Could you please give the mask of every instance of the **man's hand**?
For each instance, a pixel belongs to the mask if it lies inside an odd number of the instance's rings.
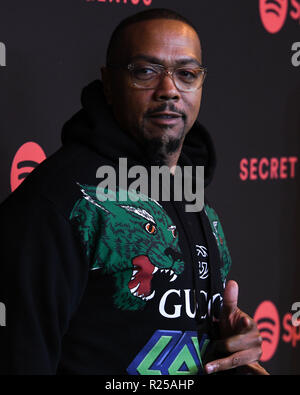
[[[262,352],[261,348],[262,340],[256,325],[253,319],[243,312],[237,307],[238,299],[238,284],[231,280],[227,282],[224,292],[223,307],[219,323],[220,334],[221,339],[214,342],[214,352],[230,355],[210,362],[205,365],[205,369],[208,374],[231,369],[241,367],[240,374],[269,375],[266,371],[258,362],[261,356]]]

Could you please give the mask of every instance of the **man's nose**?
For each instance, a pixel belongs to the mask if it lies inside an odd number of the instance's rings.
[[[159,101],[163,101],[170,100],[178,101],[180,98],[180,93],[176,87],[172,78],[170,74],[164,74],[161,78],[159,84],[156,89],[155,92],[155,99]]]

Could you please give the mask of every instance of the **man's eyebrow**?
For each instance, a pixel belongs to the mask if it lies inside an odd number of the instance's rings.
[[[137,54],[139,55],[136,55],[130,59],[130,62],[133,62],[141,60],[151,63],[164,65],[164,62],[160,59],[154,56],[152,56],[141,54]],[[200,67],[202,67],[202,65],[196,58],[192,57],[183,57],[176,60],[175,63],[176,66],[183,66],[189,64],[194,64]]]

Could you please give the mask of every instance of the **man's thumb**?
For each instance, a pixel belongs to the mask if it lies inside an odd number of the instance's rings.
[[[238,302],[238,293],[239,291],[237,282],[233,281],[234,280],[229,280],[226,284],[223,297],[223,315],[228,316],[236,310]]]

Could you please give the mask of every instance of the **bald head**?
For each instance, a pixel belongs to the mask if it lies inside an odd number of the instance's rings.
[[[200,43],[199,37],[197,31],[195,27],[189,20],[173,10],[158,8],[155,9],[150,9],[133,15],[123,20],[116,28],[112,34],[108,47],[107,52],[106,61],[107,65],[115,63],[119,60],[119,56],[120,50],[125,50],[129,47],[123,46],[127,44],[123,40],[125,31],[131,26],[135,24],[139,23],[140,26],[144,26],[139,22],[154,20],[171,20],[181,22],[192,29],[195,33]]]
[[[175,65],[173,61],[173,56],[176,52],[177,54],[182,53],[181,58],[177,60],[177,65],[184,65],[186,61],[190,60],[198,64],[202,64],[202,57],[200,40],[197,34],[193,28],[185,23],[177,20],[155,19],[145,21],[137,22],[125,28],[114,49],[111,53],[111,64],[120,64],[125,65],[137,59],[141,60],[145,60],[152,63],[161,63],[162,59],[164,65]]]

